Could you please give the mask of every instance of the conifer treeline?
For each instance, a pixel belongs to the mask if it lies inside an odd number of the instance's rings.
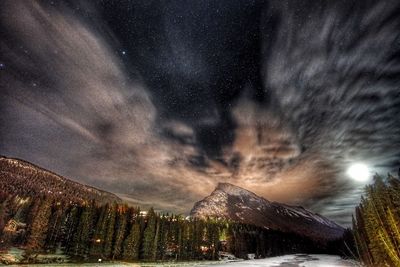
[[[140,209],[116,203],[99,206],[93,202],[83,205],[67,204],[51,198],[22,198],[18,196],[12,196],[0,195],[0,219],[1,247],[17,246],[25,249],[26,261],[34,261],[37,254],[61,252],[76,261],[109,260],[135,261],[142,260],[148,261],[167,260],[213,260],[218,259],[220,250],[231,253],[244,259],[248,253],[253,253],[258,257],[272,256],[300,252],[324,252],[320,245],[309,239],[293,234],[270,230],[253,226],[214,219],[203,220],[187,219],[182,216],[156,214],[152,208],[145,214]]]
[[[365,196],[361,198],[361,202],[355,211],[355,218],[353,218],[353,224],[354,234],[360,258],[363,263],[368,266],[400,266],[400,180],[394,177],[389,174],[385,182],[380,175],[375,175],[374,180],[374,184],[366,186],[365,191]]]

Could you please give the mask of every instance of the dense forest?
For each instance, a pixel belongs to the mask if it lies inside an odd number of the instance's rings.
[[[120,202],[121,200],[113,194],[85,185],[72,181],[61,176],[30,163],[19,159],[5,158],[7,157],[0,156],[0,192],[8,194],[23,196],[28,196],[33,198],[51,196],[59,200],[68,201],[72,201],[78,203],[84,203],[90,200],[94,200],[98,203]]]
[[[359,256],[362,262],[367,266],[400,266],[400,180],[394,177],[389,174],[386,180],[379,175],[375,175],[374,180],[374,184],[366,186],[365,190],[365,194],[356,210],[353,220],[353,228]]]
[[[342,239],[328,243],[314,240],[300,235],[214,218],[196,219],[179,215],[159,214],[152,209],[142,212],[139,207],[131,207],[123,204],[119,198],[110,193],[77,183],[24,161],[0,157],[0,255],[6,255],[8,251],[16,248],[23,253],[22,262],[42,262],[43,258],[52,261],[66,261],[79,262],[104,260],[123,261],[213,260],[233,255],[239,258],[247,258],[250,253],[258,258],[300,252],[350,254],[345,252],[347,246],[351,245],[351,233],[347,231],[345,235],[347,242],[345,246]],[[49,255],[62,255],[53,258]]]
[[[24,262],[35,262],[37,255],[61,252],[71,261],[84,261],[111,260],[132,261],[187,260],[214,260],[219,258],[222,252],[230,253],[241,258],[246,258],[250,252],[257,257],[262,257],[301,252],[326,252],[340,247],[341,241],[335,244],[320,244],[307,238],[293,234],[280,232],[248,225],[210,218],[206,220],[202,220],[187,218],[178,215],[158,214],[152,209],[146,212],[142,211],[138,208],[116,203],[101,205],[97,205],[94,201],[86,204],[66,203],[50,197],[34,198],[23,198],[16,195],[8,195],[2,194],[0,198],[0,212],[1,248],[4,252],[12,246],[24,249]]]

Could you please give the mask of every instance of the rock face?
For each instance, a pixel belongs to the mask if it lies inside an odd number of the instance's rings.
[[[36,197],[41,196],[54,197],[55,199],[64,200],[69,202],[80,203],[88,202],[93,200],[100,204],[115,202],[121,202],[121,199],[114,194],[72,181],[28,162],[22,160],[4,157],[0,157],[0,193],[16,195],[23,197]]]
[[[217,187],[211,194],[211,195],[196,203],[191,211],[191,216],[200,218],[211,217],[224,218],[243,223],[251,224],[270,229],[296,233],[319,241],[327,241],[339,238],[343,235],[344,231],[342,227],[322,216],[307,210],[300,206],[292,206],[275,202],[271,202],[249,191],[234,185],[227,183],[219,183]]]

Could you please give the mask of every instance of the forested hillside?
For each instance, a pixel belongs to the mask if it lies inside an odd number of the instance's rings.
[[[186,218],[178,215],[163,215],[157,214],[151,209],[147,212],[140,211],[140,209],[116,203],[97,206],[94,202],[84,205],[68,204],[52,198],[23,198],[16,196],[7,196],[3,194],[1,198],[0,210],[1,248],[5,252],[11,245],[25,249],[25,262],[35,262],[37,254],[61,252],[66,255],[73,261],[120,260],[126,261],[185,260],[214,260],[219,258],[219,252],[229,252],[241,258],[246,258],[248,253],[253,253],[258,257],[262,257],[302,252],[327,252],[330,247],[323,247],[309,239],[296,235],[243,224],[235,223],[224,220],[211,219],[203,220]]]
[[[353,222],[354,233],[359,255],[363,263],[368,266],[400,266],[400,180],[389,174],[386,180],[377,174],[374,178],[374,184],[366,186],[365,191],[365,195],[356,209],[355,218]]]
[[[121,201],[117,196],[111,193],[92,187],[75,182],[47,170],[25,161],[17,159],[8,158],[0,156],[0,191],[9,194],[17,195],[21,197],[29,196],[30,197],[40,197],[51,196],[59,200],[63,200],[67,202],[84,203],[93,200],[100,203],[117,202]]]

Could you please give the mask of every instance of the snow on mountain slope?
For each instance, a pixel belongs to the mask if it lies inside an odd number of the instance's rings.
[[[68,202],[85,203],[93,200],[102,204],[116,202],[121,202],[120,198],[113,194],[99,189],[70,180],[52,172],[23,160],[0,156],[0,193],[23,196],[24,197],[38,197],[42,196],[53,197],[60,200],[62,199]]]
[[[200,218],[211,217],[225,218],[244,223],[252,224],[263,227],[288,232],[292,232],[318,240],[330,240],[339,238],[343,235],[344,229],[340,226],[324,217],[307,210],[299,206],[292,206],[276,202],[271,202],[249,191],[234,185],[227,183],[220,183],[210,195],[195,204],[191,212],[191,216]]]

